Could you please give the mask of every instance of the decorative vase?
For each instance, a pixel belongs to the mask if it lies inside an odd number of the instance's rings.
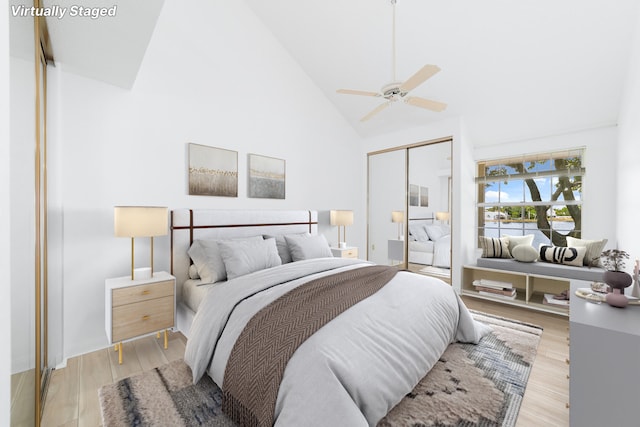
[[[628,305],[628,301],[624,293],[624,289],[633,283],[633,279],[628,273],[620,271],[605,271],[603,275],[603,281],[612,288],[612,292],[607,294],[606,299],[607,303],[612,306],[622,308],[626,307]]]
[[[627,307],[628,303],[627,297],[623,294],[623,289],[613,288],[613,292],[608,293],[605,298],[607,303],[611,306],[621,308]]]

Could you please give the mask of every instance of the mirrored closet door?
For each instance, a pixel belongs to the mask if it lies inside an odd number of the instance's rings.
[[[451,177],[452,139],[443,139],[369,153],[368,161],[368,259],[379,264],[395,265],[417,272],[438,277],[450,282],[451,250]]]
[[[47,145],[47,66],[53,64],[45,18],[37,16],[32,20],[24,18],[11,20],[11,36],[17,40],[12,46],[12,65],[20,74],[20,78],[12,78],[12,105],[17,106],[12,112],[12,123],[16,125],[12,132],[12,142],[16,148],[15,157],[30,160],[13,176],[34,184],[23,188],[23,197],[15,200],[23,216],[15,220],[19,226],[30,229],[27,241],[20,235],[16,251],[25,251],[24,259],[19,258],[13,271],[21,271],[11,282],[11,373],[11,426],[39,426],[50,372],[48,348],[48,252]],[[40,1],[36,0],[33,6],[41,7]]]

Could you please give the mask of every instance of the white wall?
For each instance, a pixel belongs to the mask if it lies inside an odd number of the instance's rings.
[[[618,247],[628,252],[632,259],[627,264],[627,270],[631,271],[634,260],[640,258],[640,245],[638,221],[638,212],[640,212],[640,198],[638,194],[638,185],[640,178],[640,115],[640,15],[639,13],[635,39],[632,49],[629,68],[619,120],[619,131],[617,177],[616,191],[617,195],[616,215],[618,227],[617,232]]]
[[[566,134],[507,143],[491,146],[476,147],[474,155],[476,161],[521,155],[532,153],[542,153],[575,148],[586,147],[584,163],[586,174],[583,181],[582,234],[583,239],[601,239],[606,237],[609,241],[606,247],[616,247],[616,227],[615,218],[616,196],[616,156],[618,131],[616,127],[610,126]]]
[[[13,168],[11,168],[11,202],[10,207],[12,232],[9,239],[12,250],[11,267],[12,275],[11,279],[12,289],[11,297],[12,359],[12,373],[22,372],[35,366],[35,291],[34,287],[35,279],[34,265],[35,261],[34,170],[35,113],[34,106],[35,89],[34,85],[35,79],[34,62],[11,56],[10,66],[11,74],[10,118],[11,122],[11,150],[10,157]]]
[[[9,57],[9,26],[8,3],[0,0],[0,53],[0,93],[7,95],[0,96],[0,142],[0,170],[0,235],[5,237],[0,240],[0,282],[4,284],[0,289],[0,324],[2,328],[4,351],[0,352],[0,425],[9,425],[10,421],[11,363],[11,349],[10,306],[11,262],[12,256],[9,236],[11,236],[11,217],[9,211],[11,190],[10,185],[10,145],[6,141],[10,141],[9,98],[10,82]]]
[[[106,346],[103,293],[105,278],[127,275],[130,265],[129,240],[113,237],[113,206],[122,204],[163,205],[173,208],[200,207],[235,209],[315,209],[320,211],[321,230],[333,244],[336,239],[336,228],[328,226],[328,209],[354,209],[354,225],[347,229],[350,243],[364,247],[365,214],[361,204],[364,179],[360,169],[360,139],[243,2],[216,2],[194,0],[189,2],[166,2],[162,11],[134,87],[128,91],[65,72],[64,64],[58,64],[56,85],[51,96],[59,111],[52,142],[57,148],[52,160],[57,182],[52,203],[62,207],[63,235],[61,284],[52,284],[63,292],[64,358]],[[189,142],[235,150],[239,153],[239,198],[187,196],[186,148]],[[286,200],[248,199],[246,193],[246,160],[248,152],[286,159]],[[156,270],[169,270],[169,240],[167,236],[155,240]],[[148,239],[136,239],[136,267],[148,265]]]

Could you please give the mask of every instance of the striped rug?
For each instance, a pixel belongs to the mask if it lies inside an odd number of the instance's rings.
[[[540,327],[473,311],[475,319],[491,325],[493,330],[477,345],[452,343],[434,367],[407,396],[378,423],[379,427],[424,426],[463,426],[468,427],[515,426],[520,406],[542,331]],[[139,426],[235,426],[221,411],[222,392],[206,374],[198,384],[192,385],[191,371],[181,359],[168,364],[103,387],[98,391],[104,427]]]

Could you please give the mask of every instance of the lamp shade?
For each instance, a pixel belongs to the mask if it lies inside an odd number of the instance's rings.
[[[114,231],[116,237],[149,237],[166,235],[168,231],[168,207],[130,206],[116,206],[114,209]]]
[[[333,225],[344,226],[353,224],[353,211],[349,210],[330,210],[330,224]]]
[[[404,212],[402,211],[392,211],[392,222],[395,223],[400,223],[404,222]]]
[[[444,221],[449,220],[450,216],[449,212],[436,212],[436,219],[442,221]]]

